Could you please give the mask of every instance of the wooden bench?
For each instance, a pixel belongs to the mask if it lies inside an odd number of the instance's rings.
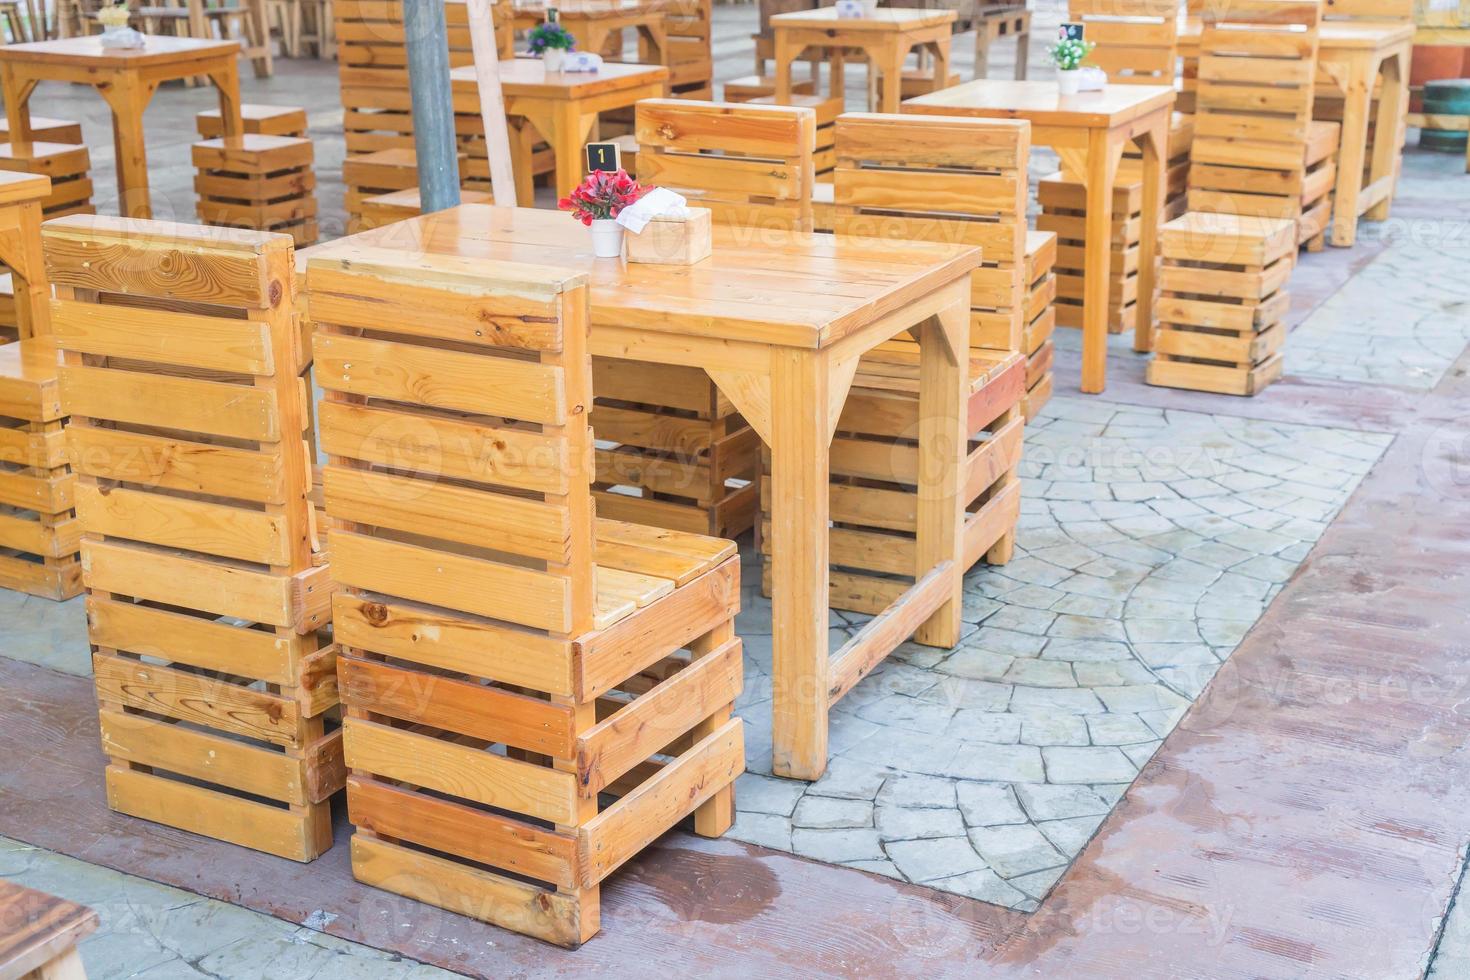
[[[1022,350],[1027,357],[1026,378],[1026,394],[1022,404],[1023,414],[1028,422],[1035,418],[1052,395],[1054,347],[1052,337],[1057,320],[1056,300],[1057,292],[1057,277],[1055,272],[1058,250],[1058,238],[1053,232],[1031,231],[1027,234],[1025,264],[1026,294]]]
[[[1226,10],[1205,9],[1198,70],[1196,130],[1189,181],[1188,210],[1289,219],[1298,223],[1298,241],[1319,251],[1330,216],[1340,129],[1337,123],[1312,120],[1321,11],[1319,3],[1281,0],[1233,0]]]
[[[109,805],[114,810],[294,860],[311,861],[332,845],[329,798],[344,785],[341,738],[328,719],[338,703],[335,676],[336,649],[322,638],[330,619],[332,587],[309,494],[312,487],[309,406],[301,376],[308,363],[294,303],[293,247],[288,236],[147,221],[75,216],[48,223],[43,231],[48,270],[57,290],[52,322],[64,360],[59,387],[71,414],[66,445],[77,470],[76,507],[83,531],[82,557]]]
[[[77,947],[78,942],[96,930],[100,919],[93,909],[0,879],[0,977],[22,980],[85,980],[85,969]]]
[[[1228,394],[1254,395],[1281,376],[1286,329],[1283,319],[1291,303],[1286,287],[1295,263],[1297,244],[1296,225],[1288,219],[1191,212],[1163,227],[1161,235],[1163,262],[1154,359],[1148,364],[1147,379],[1149,384]]]
[[[718,837],[733,820],[732,782],[744,769],[742,722],[730,713],[742,683],[741,645],[732,628],[739,603],[739,558],[732,542],[596,518],[592,489],[586,276],[533,266],[355,249],[309,262],[306,291],[314,323],[317,375],[327,395],[320,412],[324,450],[330,455],[324,482],[338,592],[334,613],[342,696],[354,875],[361,881],[561,945],[576,946],[598,932],[600,882],[691,812],[697,833]]]
[[[312,244],[318,239],[316,185],[313,143],[308,139],[290,136],[247,133],[235,138],[210,138],[192,144],[198,215],[203,224],[235,228],[290,234],[297,248]]]

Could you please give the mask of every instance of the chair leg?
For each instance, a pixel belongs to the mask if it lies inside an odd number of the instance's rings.
[[[1021,30],[1016,39],[1016,51],[1015,80],[1023,80],[1027,79],[1028,69],[1030,38],[1030,16],[1028,13]]]

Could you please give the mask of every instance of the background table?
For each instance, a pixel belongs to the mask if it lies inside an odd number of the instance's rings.
[[[161,82],[206,75],[218,90],[222,122],[226,137],[241,134],[238,62],[240,43],[149,35],[145,48],[128,50],[102,48],[99,35],[0,46],[0,76],[12,145],[23,152],[31,145],[29,99],[40,81],[63,81],[92,85],[106,100],[113,114],[120,213],[125,216],[147,218],[152,216],[143,121],[144,110]]]
[[[962,464],[968,446],[963,404],[968,385],[970,274],[981,258],[977,248],[914,242],[896,250],[887,242],[770,230],[716,229],[712,257],[690,266],[638,265],[591,257],[590,232],[563,213],[467,205],[369,231],[298,253],[303,259],[360,247],[434,253],[542,264],[589,273],[591,350],[594,355],[704,368],[771,448],[774,773],[813,780],[826,768],[829,705],[835,681],[863,674],[912,633],[919,642],[948,647],[959,641],[962,578],[957,569],[963,534]],[[829,446],[861,354],[914,326],[921,344],[917,584],[831,658],[828,645]]]
[[[1085,229],[1082,392],[1103,392],[1106,380],[1107,326],[1113,188],[1124,148],[1134,142],[1143,150],[1143,190],[1135,350],[1149,351],[1153,345],[1158,220],[1165,192],[1168,135],[1175,90],[1169,86],[1110,85],[1101,91],[1061,97],[1055,82],[978,80],[905,101],[905,111],[933,114],[1025,119],[1032,123],[1032,143],[1052,146],[1072,173],[1083,175],[1087,198]]]
[[[615,36],[621,41],[623,30],[633,28],[653,49],[658,57],[649,60],[662,64],[668,63],[665,19],[672,0],[567,0],[567,2],[516,8],[514,22],[515,30],[529,30],[545,20],[547,6],[556,7],[561,25],[576,38],[578,50],[602,54],[610,38]],[[619,60],[622,56],[621,48],[615,55]]]
[[[934,55],[934,77],[941,81],[949,79],[951,28],[957,17],[956,11],[903,8],[882,8],[863,18],[839,18],[834,7],[774,15],[770,19],[774,37],[774,57],[776,68],[776,104],[790,104],[792,64],[809,48],[829,50],[831,98],[844,98],[844,50],[861,49],[868,57],[869,71],[885,77],[879,111],[895,113],[900,110],[903,64],[914,47],[921,47]]]
[[[1387,219],[1400,170],[1408,109],[1408,84],[1415,30],[1414,24],[1323,20],[1319,33],[1318,76],[1326,76],[1345,96],[1330,240],[1335,247],[1354,245],[1358,220],[1365,212],[1371,221]],[[1180,32],[1179,52],[1182,57],[1198,59],[1202,21],[1191,17]],[[1371,115],[1376,136],[1366,181],[1364,174]],[[1375,81],[1380,72],[1384,78],[1375,117],[1372,109]]]
[[[531,153],[536,133],[552,146],[555,156],[555,190],[558,197],[566,195],[580,182],[585,172],[584,145],[595,136],[600,112],[630,106],[642,99],[663,97],[670,72],[666,66],[605,62],[596,73],[546,72],[540,59],[519,58],[499,63],[507,115],[525,121],[512,135],[518,201],[531,202],[534,194]],[[474,67],[468,65],[451,71],[457,112],[478,113],[479,96]]]

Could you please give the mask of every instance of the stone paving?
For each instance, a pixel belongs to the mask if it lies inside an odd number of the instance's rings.
[[[833,709],[830,770],[813,784],[770,777],[769,604],[753,591],[759,566],[746,565],[747,608],[737,625],[745,639],[749,676],[739,712],[746,718],[749,772],[738,784],[736,838],[1030,911],[1086,843],[1145,762],[1264,610],[1391,439],[1388,435],[1121,405],[1075,397],[1056,397],[1027,432],[1023,509],[1015,559],[1001,568],[978,567],[967,575],[963,641],[952,652],[907,644]],[[863,617],[834,615],[833,645],[844,642]]]

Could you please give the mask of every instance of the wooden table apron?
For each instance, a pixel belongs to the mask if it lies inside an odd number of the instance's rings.
[[[667,11],[664,4],[645,4],[624,10],[602,9],[587,11],[559,8],[559,20],[563,27],[574,36],[579,50],[600,53],[610,36],[625,29],[635,29],[657,52],[656,64],[668,64],[666,20]],[[515,30],[528,30],[542,23],[545,17],[544,10],[522,9],[515,14],[514,25]]]
[[[120,213],[129,217],[152,218],[143,119],[144,109],[161,83],[205,74],[217,88],[225,136],[240,135],[243,129],[241,121],[238,60],[240,48],[238,42],[202,42],[198,50],[181,50],[169,59],[127,64],[99,56],[94,64],[87,63],[84,56],[66,62],[30,57],[27,49],[69,44],[93,39],[72,39],[61,41],[0,47],[0,79],[12,142],[19,151],[29,150],[31,142],[29,99],[40,81],[72,82],[91,85],[99,92],[112,110]]]
[[[521,86],[503,78],[503,91],[507,115],[524,119],[534,131],[553,148],[555,160],[555,190],[558,197],[568,194],[581,180],[585,173],[585,145],[596,130],[599,114],[604,111],[631,106],[642,99],[663,97],[667,88],[668,70],[659,66],[659,71],[649,71],[641,81],[583,95],[547,86]],[[517,200],[530,202],[534,196],[531,152],[534,138],[523,130],[512,133]],[[476,113],[479,109],[479,99],[473,66],[465,66],[451,71],[456,111]],[[588,74],[586,87],[593,88],[597,80]],[[574,72],[565,74],[575,84],[579,77]]]
[[[979,259],[979,249],[926,245],[926,259],[909,263],[901,284],[868,288],[863,301],[843,299],[846,311],[817,327],[797,315],[782,322],[779,303],[733,286],[747,306],[762,309],[760,318],[720,315],[689,281],[690,270],[724,260],[732,271],[768,281],[784,272],[780,265],[801,266],[835,244],[831,236],[797,236],[785,244],[741,243],[734,231],[716,229],[715,256],[695,266],[624,266],[590,257],[590,240],[562,214],[469,205],[363,233],[299,253],[303,260],[355,246],[458,254],[584,268],[592,274],[590,347],[593,355],[704,368],[771,449],[773,772],[794,778],[817,779],[826,768],[829,708],[910,634],[917,642],[949,648],[959,641],[962,578],[957,569],[963,537],[962,469],[967,447],[964,404],[968,387],[969,276]],[[833,656],[829,652],[829,454],[832,437],[862,353],[912,327],[921,345],[916,584]],[[810,271],[793,272],[787,292],[833,293],[859,279],[851,276],[820,292]]]
[[[1165,166],[1173,97],[1155,108],[1115,123],[1102,121],[1100,113],[1089,113],[1086,93],[1059,109],[1047,111],[1008,111],[972,108],[961,105],[924,104],[925,96],[904,102],[904,111],[943,115],[976,115],[995,118],[1030,119],[1032,144],[1052,146],[1070,172],[1082,175],[1086,190],[1086,242],[1084,256],[1083,357],[1080,390],[1086,394],[1105,391],[1108,332],[1109,275],[1111,256],[1113,190],[1124,149],[1133,142],[1143,153],[1139,275],[1134,347],[1139,352],[1152,351],[1155,331],[1154,312],[1159,217],[1166,194],[1167,172]],[[1037,82],[992,83],[982,80],[948,89],[950,93],[982,85],[1043,86],[1053,83]],[[1145,86],[1112,86],[1117,89],[1145,92]],[[1163,87],[1146,87],[1149,92]]]
[[[933,68],[937,79],[948,79],[953,24],[957,16],[955,11],[895,8],[879,12],[913,16],[913,25],[902,19],[891,20],[849,19],[815,16],[833,8],[821,8],[816,11],[772,16],[776,73],[775,101],[780,105],[791,101],[791,66],[810,47],[829,50],[830,95],[841,99],[844,85],[844,50],[861,49],[869,59],[869,70],[878,72],[888,80],[883,87],[881,105],[873,111],[899,113],[903,65],[909,53],[917,46],[933,55]]]
[[[1409,102],[1409,68],[1415,36],[1414,25],[1324,21],[1321,27],[1318,58],[1319,76],[1326,76],[1345,96],[1333,209],[1333,224],[1329,240],[1334,246],[1345,247],[1355,244],[1359,216],[1366,214],[1369,220],[1387,220],[1400,170]],[[1380,72],[1384,77],[1377,113],[1372,120],[1377,134],[1365,187],[1364,174],[1374,83]],[[1197,59],[1202,23],[1192,18],[1180,34],[1180,55]],[[1385,139],[1383,133],[1395,134]]]

